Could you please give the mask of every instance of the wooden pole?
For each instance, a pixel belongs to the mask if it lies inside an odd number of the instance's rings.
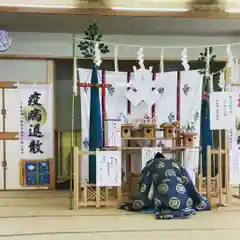
[[[70,210],[74,209],[73,208],[73,170],[73,156],[74,138],[74,127],[75,109],[75,86],[73,86],[77,83],[75,82],[77,66],[76,65],[76,43],[75,34],[73,34],[73,41],[72,45],[73,49],[73,71],[72,90],[72,113],[71,122],[72,120],[71,142],[72,152],[70,162],[70,180],[69,205]]]
[[[79,205],[79,194],[81,194],[81,187],[79,188],[81,176],[79,173],[79,167],[81,163],[79,163],[79,155],[78,148],[75,146],[73,149],[73,161],[74,179],[74,210],[78,211]]]
[[[221,135],[222,131],[220,129],[219,132],[219,139],[218,143],[219,141],[218,150],[218,171],[219,179],[218,177],[219,183],[219,187],[218,191],[219,190],[218,194],[219,200],[219,205],[222,205],[223,203],[223,193],[222,188],[223,184],[222,180],[223,182],[222,173],[222,133]]]
[[[54,150],[55,148],[55,130],[54,132],[55,126],[55,113],[54,88],[54,62],[52,61],[48,61],[47,64],[47,82],[48,84],[52,84],[52,93],[53,101],[52,99],[53,104],[52,111],[52,144]],[[56,173],[55,166],[56,162],[55,153],[52,160],[51,158],[50,166],[51,170],[50,181],[50,187],[51,189],[55,189],[55,171]]]
[[[212,176],[211,171],[212,173],[211,168],[211,146],[207,146],[207,160],[206,158],[207,162],[206,177],[206,194],[209,201],[211,202],[211,197],[212,187],[211,180]]]

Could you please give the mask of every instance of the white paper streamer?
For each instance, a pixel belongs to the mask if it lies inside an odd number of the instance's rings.
[[[206,67],[205,72],[206,77],[209,77],[210,72],[209,74],[210,61],[210,57],[209,48],[207,48],[207,49],[206,64],[205,69]]]
[[[220,72],[219,86],[222,90],[223,91],[224,91],[225,81],[225,71],[224,70]]]
[[[138,63],[140,67],[140,69],[143,69],[141,70],[145,69],[144,60],[143,47],[140,47],[139,51],[137,52],[138,58],[137,56]]]
[[[97,41],[95,44],[95,50],[94,63],[99,67],[100,66],[102,62],[101,57],[101,53],[99,48],[99,44]]]
[[[227,63],[227,67],[233,67],[234,65],[234,58],[232,52],[231,47],[229,44],[227,47],[227,51],[226,49],[227,53],[227,58],[228,56]]]
[[[184,48],[181,54],[181,56],[182,66],[183,66],[185,71],[188,71],[190,68],[189,63],[188,65],[187,50],[188,49]]]
[[[115,72],[118,72],[119,71],[118,62],[118,45],[115,46],[114,55],[114,64]]]
[[[164,50],[165,49],[161,48],[160,57],[160,72],[163,73],[164,71]]]

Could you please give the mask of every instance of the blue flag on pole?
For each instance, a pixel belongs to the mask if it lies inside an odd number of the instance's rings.
[[[102,149],[103,139],[102,118],[102,114],[100,102],[100,97],[99,88],[97,87],[91,87],[90,104],[90,120],[89,141],[89,151],[96,151],[97,148]],[[96,183],[96,155],[90,155],[89,158],[89,182],[92,183]],[[99,84],[99,75],[98,70],[96,65],[93,65],[91,79],[91,84]]]
[[[206,176],[207,158],[207,147],[208,145],[212,146],[212,133],[210,129],[210,111],[208,102],[204,101],[203,101],[202,105],[201,124],[201,137],[202,155],[202,168],[203,176]]]

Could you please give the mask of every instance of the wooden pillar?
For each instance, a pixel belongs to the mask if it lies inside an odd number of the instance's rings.
[[[55,113],[54,88],[54,63],[51,59],[51,61],[47,61],[47,82],[48,84],[52,84],[52,104],[53,102],[52,111],[52,139],[53,153],[53,157],[50,161],[51,170],[50,181],[50,189],[55,189],[55,159],[56,161],[55,152],[55,117]]]

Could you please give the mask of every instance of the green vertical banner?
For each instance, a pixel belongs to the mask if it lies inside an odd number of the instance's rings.
[[[101,109],[100,98],[99,87],[96,87],[92,86],[91,88],[90,103],[90,120],[89,141],[89,151],[96,151],[96,149],[101,149],[103,144],[103,139],[102,118],[102,113]],[[96,183],[96,155],[90,155],[89,158],[89,183]],[[96,65],[94,63],[92,70],[91,80],[91,84],[96,85],[94,84],[99,84],[99,78],[98,69]]]

